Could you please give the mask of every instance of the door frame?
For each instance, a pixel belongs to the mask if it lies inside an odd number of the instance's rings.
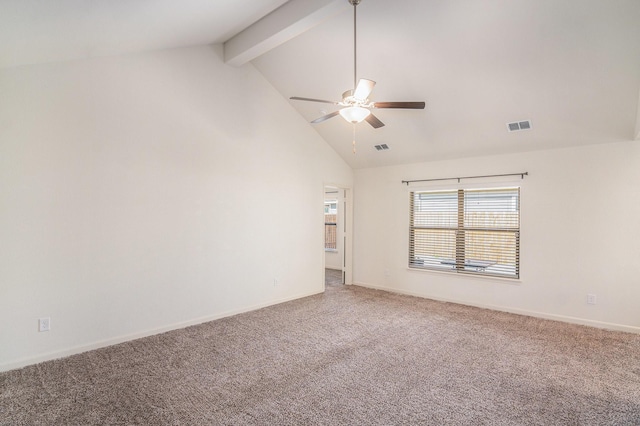
[[[324,207],[325,192],[327,188],[336,189],[343,192],[343,196],[337,197],[340,204],[338,208],[338,217],[344,220],[338,220],[338,224],[341,228],[341,234],[343,238],[342,268],[343,282],[346,286],[353,284],[353,271],[352,262],[353,256],[352,252],[353,238],[353,192],[351,187],[343,185],[330,183],[326,183],[323,187],[322,198]],[[324,269],[325,265],[325,258],[324,239],[323,237],[322,258],[323,271],[322,269],[323,285],[325,277]],[[324,234],[324,219],[323,221],[323,236]]]

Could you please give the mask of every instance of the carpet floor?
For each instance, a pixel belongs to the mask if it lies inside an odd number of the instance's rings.
[[[333,269],[325,268],[325,286],[341,286],[342,284],[342,271]]]
[[[295,425],[640,425],[640,335],[603,330],[383,292],[355,286],[328,285],[325,293],[230,317],[0,374],[0,424],[5,425]]]

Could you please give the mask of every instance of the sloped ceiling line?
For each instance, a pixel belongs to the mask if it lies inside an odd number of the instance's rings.
[[[640,89],[639,91],[638,98],[637,113],[635,130],[634,135],[635,133],[635,140],[640,140]]]
[[[348,9],[350,4],[345,0],[291,0],[244,30],[224,43],[224,58],[226,63],[235,66],[240,66],[248,62],[332,17]]]

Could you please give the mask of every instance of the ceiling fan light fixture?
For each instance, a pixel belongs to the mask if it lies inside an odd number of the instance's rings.
[[[368,109],[363,107],[357,106],[348,107],[344,108],[339,111],[340,115],[347,121],[351,123],[359,123],[368,117],[372,112]]]

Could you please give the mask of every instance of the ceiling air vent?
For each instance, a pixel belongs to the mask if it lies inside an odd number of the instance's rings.
[[[522,121],[509,123],[507,125],[509,132],[524,130],[528,130],[531,129],[531,124],[530,120],[524,120],[526,121]]]
[[[389,150],[389,146],[386,144],[379,144],[381,145],[376,145],[374,146],[377,151],[382,151]]]

